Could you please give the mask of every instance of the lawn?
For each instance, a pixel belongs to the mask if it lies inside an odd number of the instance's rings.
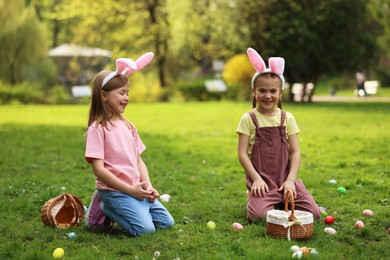
[[[46,201],[65,192],[77,195],[87,206],[94,188],[94,177],[90,167],[84,160],[84,138],[88,109],[88,105],[58,106],[0,106],[0,195],[1,216],[0,259],[51,259],[54,248],[61,247],[65,250],[65,259],[152,259],[157,250],[160,254],[159,259],[291,259],[290,247],[294,245],[316,248],[319,254],[317,259],[388,259],[390,237],[386,229],[390,227],[390,136],[389,103],[347,103],[285,104],[285,109],[293,113],[301,129],[300,137],[302,160],[299,177],[303,179],[306,185],[319,205],[327,208],[328,213],[334,216],[336,220],[332,227],[338,231],[334,236],[326,235],[322,230],[327,226],[322,220],[314,222],[314,237],[305,241],[292,241],[273,239],[266,236],[264,220],[250,226],[246,221],[244,172],[237,161],[235,128],[242,113],[250,109],[250,103],[218,102],[199,103],[168,103],[132,104],[127,108],[126,115],[138,128],[141,137],[148,148],[142,156],[148,167],[154,185],[160,192],[170,194],[171,200],[165,204],[175,219],[175,227],[138,238],[131,238],[116,228],[111,234],[90,232],[83,224],[67,229],[60,229],[43,226],[40,217],[40,209]],[[238,232],[231,228],[232,222],[240,222],[244,227],[244,231]],[[364,221],[365,229],[356,230],[353,224],[358,220]],[[371,209],[375,214],[370,218],[362,216],[363,209]],[[216,223],[216,230],[210,230],[205,226],[210,219]],[[346,188],[347,194],[339,194],[336,189],[341,186]],[[66,238],[69,232],[77,232],[77,237],[73,239]],[[336,179],[338,184],[329,184],[330,179]]]

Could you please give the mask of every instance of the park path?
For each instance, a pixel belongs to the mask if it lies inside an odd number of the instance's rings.
[[[363,97],[349,96],[351,97],[345,96],[313,96],[312,99],[313,102],[390,102],[390,97],[379,97],[371,96]]]

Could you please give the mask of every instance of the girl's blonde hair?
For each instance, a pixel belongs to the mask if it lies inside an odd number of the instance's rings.
[[[119,74],[113,78],[109,81],[102,87],[102,83],[105,77],[113,71],[107,70],[103,70],[96,75],[93,81],[92,88],[92,94],[89,113],[88,123],[88,127],[95,122],[97,126],[100,123],[103,127],[107,127],[107,123],[109,122],[113,115],[112,111],[107,104],[103,101],[102,96],[102,91],[109,92],[115,89],[120,88],[129,83],[127,77],[123,75]]]
[[[260,78],[275,79],[276,79],[279,81],[280,81],[280,77],[277,75],[273,73],[262,73],[264,74],[260,74],[254,79],[253,83],[253,87],[252,91],[255,91],[255,85],[256,81]],[[256,108],[257,104],[255,95],[252,95],[252,108]],[[280,97],[278,101],[278,106],[281,110],[282,108],[282,97]],[[281,82],[280,90],[282,90],[282,84]]]

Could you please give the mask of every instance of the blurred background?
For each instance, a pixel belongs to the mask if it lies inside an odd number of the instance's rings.
[[[346,88],[352,96],[356,85],[355,73],[360,70],[365,73],[366,79],[378,82],[381,88],[390,87],[390,0],[330,0],[324,1],[302,0],[157,0],[85,0],[81,1],[61,0],[0,0],[0,104],[21,103],[59,104],[88,102],[91,83],[95,74],[105,68],[115,70],[115,59],[122,57],[134,59],[151,50],[156,55],[152,63],[141,72],[133,74],[130,78],[132,86],[130,95],[131,101],[140,102],[228,100],[247,100],[250,94],[250,80],[254,71],[246,55],[246,49],[253,46],[265,60],[272,56],[283,56],[286,61],[285,77],[290,86],[301,86],[299,101],[311,101],[314,94],[335,95]],[[284,97],[285,101],[294,101],[294,88],[289,87]]]

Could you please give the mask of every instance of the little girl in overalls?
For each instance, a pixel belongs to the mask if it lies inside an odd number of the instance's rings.
[[[253,48],[248,48],[249,60],[257,71],[251,81],[253,102],[253,109],[242,116],[236,131],[239,136],[238,143],[238,158],[246,173],[246,185],[248,190],[247,209],[247,218],[251,223],[266,216],[267,211],[275,208],[278,204],[282,203],[288,190],[292,191],[295,203],[295,209],[311,212],[318,220],[321,216],[319,208],[301,180],[296,180],[301,159],[299,141],[297,135],[300,131],[292,114],[281,109],[281,99],[284,89],[284,59],[279,57],[269,58],[269,69],[261,57]]]

